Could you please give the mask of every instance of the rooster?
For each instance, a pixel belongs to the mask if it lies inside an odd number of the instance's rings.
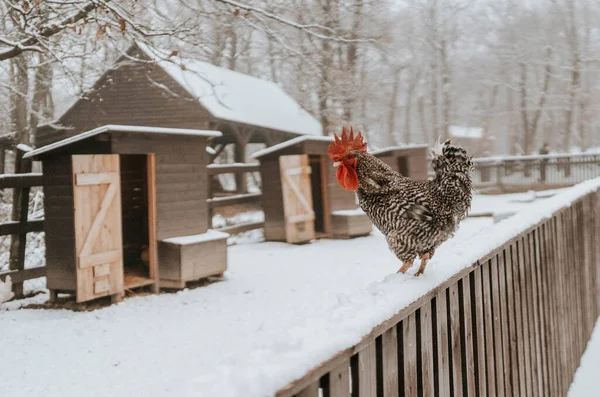
[[[434,149],[432,164],[435,175],[434,180],[416,180],[403,176],[382,161],[367,152],[367,146],[360,131],[355,137],[351,127],[349,135],[343,128],[341,138],[336,135],[334,140],[329,144],[328,153],[337,168],[336,175],[341,186],[348,190],[356,191],[361,209],[366,213],[373,223],[385,236],[389,247],[403,263],[398,272],[404,273],[411,267],[417,255],[422,259],[416,277],[424,272],[427,262],[434,254],[437,247],[453,235],[460,221],[464,219],[471,206],[473,165],[465,150],[458,146],[452,145],[450,140]]]

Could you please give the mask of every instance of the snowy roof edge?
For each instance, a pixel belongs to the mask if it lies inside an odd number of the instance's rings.
[[[275,152],[290,146],[306,141],[324,141],[328,142],[332,140],[332,137],[326,136],[302,135],[291,139],[269,147],[258,151],[254,153],[249,157],[252,159],[256,159]]]
[[[118,125],[105,125],[53,143],[27,153],[22,157],[27,158],[31,158],[54,150],[86,139],[105,132],[125,132],[148,133],[163,134],[184,135],[193,136],[218,137],[222,135],[219,131],[172,128],[154,127],[134,126]]]

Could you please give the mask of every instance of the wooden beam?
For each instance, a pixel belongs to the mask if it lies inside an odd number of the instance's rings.
[[[149,277],[154,280],[153,292],[158,293],[159,291],[159,272],[157,246],[157,225],[156,180],[156,161],[155,154],[147,154],[147,177],[148,211],[148,236],[149,240],[148,244],[149,256]]]
[[[11,283],[21,283],[24,281],[38,278],[46,276],[46,266],[41,266],[39,267],[31,268],[19,270],[11,270],[0,273],[0,281],[4,282],[7,276],[11,276]]]
[[[24,230],[21,229],[21,223],[18,221],[8,221],[0,224],[0,236],[16,234],[22,233],[37,232],[43,232],[44,219],[39,220],[31,220],[27,221],[24,225]]]
[[[26,173],[22,174],[6,174],[0,175],[0,189],[13,188],[22,188],[38,186],[42,186],[43,182],[42,173]]]
[[[249,193],[247,194],[242,194],[226,197],[221,197],[217,198],[209,199],[207,201],[209,208],[215,208],[233,205],[238,204],[257,203],[261,201],[262,197],[262,193]]]
[[[260,164],[210,164],[207,168],[208,175],[215,175],[231,173],[256,172],[260,171]]]

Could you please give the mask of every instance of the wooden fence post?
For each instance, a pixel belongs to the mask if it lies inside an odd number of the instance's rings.
[[[24,187],[22,188],[14,188],[13,194],[12,211],[12,221],[19,221],[19,233],[11,235],[10,257],[9,270],[23,270],[25,267],[25,255],[27,232],[27,224],[30,187]],[[15,150],[15,174],[30,173],[32,169],[32,162],[28,159],[23,159],[23,155],[27,152],[22,146],[18,146]],[[12,288],[15,298],[23,298],[23,281],[13,283]]]

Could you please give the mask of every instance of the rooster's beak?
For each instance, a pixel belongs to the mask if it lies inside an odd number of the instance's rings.
[[[335,167],[337,167],[341,165],[343,163],[339,161],[338,162],[334,162],[333,165]]]

